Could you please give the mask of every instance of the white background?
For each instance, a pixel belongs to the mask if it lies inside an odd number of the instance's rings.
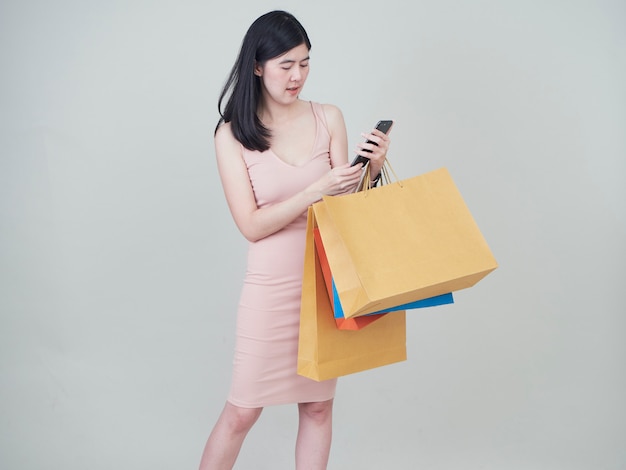
[[[626,321],[623,294],[626,281],[626,7],[623,1],[335,1],[319,0],[293,4],[262,1],[11,1],[0,3],[0,469],[194,469],[229,387],[236,306],[244,270],[246,244],[228,214],[214,163],[212,133],[217,119],[216,100],[248,26],[259,15],[273,8],[286,8],[299,18],[312,38],[311,73],[302,98],[337,104],[344,112],[352,148],[378,119],[395,118],[391,159],[402,178],[445,166],[449,169],[501,267],[471,289],[458,292],[455,305],[408,313],[408,362],[340,379],[335,408],[335,430],[330,469],[535,470],[620,470],[626,468]],[[237,469],[292,469],[297,418],[295,406],[267,408],[244,444]]]

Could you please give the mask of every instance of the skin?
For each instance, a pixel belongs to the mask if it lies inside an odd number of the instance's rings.
[[[256,241],[279,231],[306,211],[309,206],[326,195],[338,195],[352,192],[361,178],[362,169],[360,165],[349,167],[346,128],[341,111],[333,105],[324,105],[330,136],[330,169],[324,176],[300,192],[281,202],[264,208],[257,207],[239,142],[234,138],[229,123],[222,124],[214,137],[218,168],[227,202],[236,224],[243,235],[250,241]],[[262,84],[262,96],[257,113],[263,123],[272,133],[271,150],[288,164],[298,166],[307,163],[315,136],[315,120],[308,102],[300,100],[299,95],[309,74],[309,51],[303,44],[263,64],[256,64],[254,74],[260,77]],[[262,408],[241,408],[227,402],[207,442],[199,470],[232,469],[245,437],[262,412]],[[331,444],[333,399],[325,402],[299,403],[299,426],[296,444],[296,469],[326,469]],[[389,147],[389,138],[376,129],[362,135],[365,140],[369,139],[379,145],[362,143],[357,146],[356,153],[370,158],[372,178],[379,173]]]

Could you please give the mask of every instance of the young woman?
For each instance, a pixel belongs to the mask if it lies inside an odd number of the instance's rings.
[[[308,76],[311,44],[304,28],[290,13],[273,11],[258,18],[247,31],[238,57],[220,97],[218,105],[221,117],[215,132],[215,144],[218,167],[228,205],[238,228],[249,241],[248,264],[238,311],[233,375],[230,393],[223,410],[207,442],[200,465],[201,470],[232,469],[244,439],[265,406],[290,403],[298,403],[299,425],[296,446],[296,468],[325,469],[328,461],[332,426],[331,416],[336,380],[317,382],[296,374],[300,304],[307,207],[325,195],[337,195],[352,192],[363,174],[361,165],[349,167],[346,130],[342,114],[337,107],[301,100],[299,96]],[[390,141],[382,132],[374,130],[362,137],[378,144],[360,143],[355,153],[370,158],[371,175],[379,175]]]

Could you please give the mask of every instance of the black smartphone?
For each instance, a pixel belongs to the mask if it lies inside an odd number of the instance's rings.
[[[376,124],[375,128],[386,134],[388,134],[390,130],[393,125],[393,120],[381,120]],[[364,165],[370,160],[366,157],[357,155],[353,161],[352,160],[351,166],[353,166],[360,163]],[[367,140],[366,143],[373,143],[374,145],[378,145],[376,143],[371,141],[372,140]],[[372,152],[369,150],[364,150],[367,152]]]

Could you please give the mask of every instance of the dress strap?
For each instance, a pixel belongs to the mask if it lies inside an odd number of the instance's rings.
[[[312,107],[313,111],[316,116],[318,120],[322,125],[328,134],[329,132],[330,134],[328,127],[325,113],[322,104],[315,102],[311,102]]]

